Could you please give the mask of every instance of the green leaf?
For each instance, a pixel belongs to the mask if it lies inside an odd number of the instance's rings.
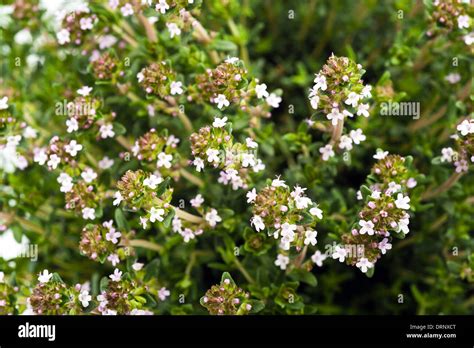
[[[316,286],[317,284],[317,279],[315,275],[303,269],[294,269],[289,273],[289,277],[294,280],[303,282],[307,284],[312,286]]]
[[[157,197],[160,197],[167,189],[171,180],[170,176],[169,178],[168,176],[164,181],[159,184],[156,190],[156,193]]]
[[[219,51],[237,51],[238,47],[236,44],[230,41],[224,40],[216,40],[212,43],[211,47],[216,50]]]
[[[173,217],[174,219],[175,213],[175,209],[171,210],[169,214],[167,215],[163,221],[163,225],[167,228],[169,228],[171,224]]]
[[[121,209],[120,208],[116,208],[115,211],[114,215],[116,224],[117,224],[119,230],[123,231],[127,231],[130,229],[127,221]]]

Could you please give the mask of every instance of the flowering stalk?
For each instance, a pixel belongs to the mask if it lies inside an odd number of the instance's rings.
[[[369,104],[362,101],[371,97],[371,86],[363,83],[362,77],[365,72],[360,64],[357,64],[346,57],[337,57],[332,55],[322,69],[316,76],[314,80],[315,84],[309,94],[309,98],[312,108],[321,113],[326,114],[327,119],[331,121],[332,127],[331,137],[327,145],[319,149],[322,156],[323,161],[326,161],[335,155],[333,148],[337,146],[342,150],[350,151],[353,147],[353,144],[359,144],[366,139],[361,129],[351,130],[349,135],[343,135],[345,117],[353,118],[355,113],[359,116],[369,117]],[[310,127],[315,126],[315,121],[311,119],[307,120]]]
[[[410,198],[406,193],[417,185],[415,177],[416,173],[411,169],[411,157],[406,158],[396,155],[390,155],[386,152],[379,150],[375,156],[378,161],[373,167],[371,173],[371,187],[363,186],[357,197],[365,202],[364,206],[359,213],[359,221],[353,225],[351,232],[343,234],[341,238],[343,245],[336,245],[332,253],[332,258],[359,268],[364,273],[372,274],[375,264],[382,255],[392,248],[391,240],[393,235],[402,239],[409,231],[408,225],[410,217],[407,211],[410,209]]]

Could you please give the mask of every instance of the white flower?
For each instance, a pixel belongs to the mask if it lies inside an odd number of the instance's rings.
[[[164,287],[162,287],[158,292],[158,296],[161,301],[167,300],[165,299],[170,296],[170,291]]]
[[[99,130],[101,134],[101,138],[105,139],[109,137],[112,138],[116,135],[115,134],[113,130],[113,125],[111,124],[105,124],[100,126],[100,130]]]
[[[150,175],[150,176],[146,178],[143,182],[143,185],[148,187],[153,190],[157,188],[157,185],[164,181],[163,180],[162,177],[159,177],[153,174]]]
[[[112,35],[103,35],[105,36],[101,36],[97,39],[99,44],[99,48],[102,49],[110,48],[111,47],[118,41],[116,37]]]
[[[132,265],[132,269],[136,271],[140,271],[142,269],[144,265],[143,263],[136,262]]]
[[[359,143],[366,140],[366,136],[363,134],[362,129],[358,128],[360,129],[350,131],[350,136],[355,144],[361,144]]]
[[[362,89],[361,96],[364,98],[369,98],[371,97],[371,93],[372,87],[373,86],[367,85],[365,87],[364,85],[363,91]]]
[[[46,268],[42,273],[40,273],[38,277],[38,281],[41,283],[48,283],[51,279],[53,276],[52,272],[51,274]]]
[[[311,96],[310,101],[311,107],[316,110],[318,107],[318,105],[320,100],[319,96],[316,95],[312,97]]]
[[[368,269],[373,267],[374,265],[366,258],[361,258],[356,264],[357,267],[364,273],[366,273]]]
[[[312,246],[316,245],[317,241],[316,236],[317,238],[317,231],[310,230],[306,230],[308,231],[305,231],[305,235],[304,244],[307,245],[311,244]]]
[[[197,194],[193,199],[190,200],[191,207],[192,206],[196,208],[200,207],[204,201],[204,200],[201,194]]]
[[[118,242],[118,238],[120,238],[122,234],[114,229],[110,229],[106,234],[106,240],[112,242],[113,244],[117,244]]]
[[[61,162],[61,158],[55,154],[53,154],[49,157],[49,161],[47,163],[48,166],[53,169],[56,169],[60,162]]]
[[[213,122],[212,126],[216,128],[221,128],[225,126],[228,119],[227,117],[219,118],[216,117]]]
[[[392,244],[388,242],[388,238],[384,238],[379,244],[378,242],[378,248],[381,250],[382,254],[386,254],[386,251],[392,249]]]
[[[225,63],[232,64],[234,64],[239,61],[239,58],[237,57],[228,57],[225,61]]]
[[[305,209],[309,206],[312,205],[312,201],[308,197],[302,196],[298,196],[294,198],[296,204],[296,208],[302,210],[300,209]]]
[[[406,210],[410,209],[410,205],[408,203],[410,202],[410,198],[407,196],[403,196],[403,194],[402,193],[398,193],[397,198],[395,202],[395,204],[397,208]]]
[[[280,103],[281,103],[282,99],[281,97],[273,93],[271,93],[266,99],[266,103],[273,108],[278,108]]]
[[[272,180],[271,186],[274,187],[287,187],[287,185],[286,185],[284,180],[281,180],[279,176],[276,179]]]
[[[104,170],[108,169],[113,166],[114,162],[115,161],[106,156],[104,156],[98,163],[99,168]]]
[[[157,208],[153,207],[150,210],[150,219],[149,217],[150,222],[154,223],[155,221],[159,221],[159,222],[163,221],[163,215],[165,214],[165,210],[161,208]]]
[[[198,172],[202,172],[201,171],[204,167],[204,162],[201,158],[197,158],[193,160],[193,165],[197,166],[196,167],[196,169]]]
[[[133,15],[134,11],[132,5],[127,3],[119,9],[124,17],[129,17],[127,16]]]
[[[408,234],[409,232],[409,218],[407,214],[404,218],[400,219],[400,220],[397,225],[397,232],[403,232],[404,234]]]
[[[161,14],[165,14],[168,9],[170,8],[166,1],[164,0],[159,0],[159,1],[158,5],[157,3],[155,9],[161,13]]]
[[[254,187],[251,191],[247,192],[246,196],[247,198],[247,203],[251,203],[254,202],[257,196],[257,193],[255,188]]]
[[[65,193],[71,191],[73,186],[72,179],[69,175],[65,173],[61,173],[57,179],[58,183],[62,184],[61,185],[60,191]]]
[[[172,81],[170,87],[170,91],[171,95],[181,95],[183,92],[182,86],[182,82],[178,81]]]
[[[183,229],[185,230],[179,231],[179,232],[181,236],[182,236],[185,243],[187,243],[191,240],[195,238],[195,236],[192,230],[188,228]]]
[[[466,45],[472,45],[474,42],[474,32],[472,32],[468,34],[463,37],[464,41]]]
[[[61,29],[57,34],[57,39],[59,44],[62,45],[63,45],[70,42],[70,32],[66,29]]]
[[[92,297],[89,293],[88,291],[84,290],[85,291],[81,291],[78,297],[78,299],[81,303],[84,308],[87,307],[92,299]]]
[[[385,158],[388,154],[388,151],[383,151],[382,149],[378,149],[377,148],[376,153],[373,157],[374,159],[381,160]]]
[[[40,165],[44,165],[46,162],[48,158],[46,153],[43,149],[35,148],[34,153],[34,162],[36,162]]]
[[[218,163],[219,161],[219,150],[214,149],[210,148],[206,151],[206,155],[208,156],[207,161],[213,163],[211,162]]]
[[[448,148],[444,148],[440,151],[442,152],[441,162],[447,162],[451,163],[456,152],[450,147],[446,147]]]
[[[77,93],[82,96],[88,96],[92,90],[93,89],[92,87],[84,86],[83,87],[77,90]]]
[[[78,130],[79,128],[79,126],[77,120],[75,118],[71,118],[67,120],[66,119],[67,132],[70,133],[71,133]]]
[[[346,135],[342,135],[340,139],[339,148],[344,149],[345,149],[348,151],[349,151],[353,148],[352,141],[351,137],[350,137]]]
[[[163,152],[162,152],[160,153],[159,153],[157,157],[158,157],[157,166],[160,167],[170,168],[172,164],[171,163],[172,159],[173,161],[173,157],[171,154],[167,154]]]
[[[251,167],[255,166],[256,165],[255,156],[252,154],[247,153],[243,153],[241,157],[242,163],[242,167],[246,168],[250,166]]]
[[[323,217],[323,213],[322,210],[317,207],[312,207],[309,211],[310,214],[319,218],[320,219],[324,218]]]
[[[336,246],[332,255],[332,258],[335,259],[339,259],[340,262],[344,262],[345,258],[347,255],[347,251],[346,249],[339,246]]]
[[[118,270],[120,269],[115,268],[114,273],[110,275],[109,276],[109,277],[112,281],[117,282],[121,280],[122,272]]]
[[[377,190],[374,190],[373,192],[372,190],[371,197],[372,198],[377,200],[380,199],[381,195],[381,192]]]
[[[29,126],[27,126],[23,131],[23,136],[26,138],[36,138],[37,136],[37,131],[33,128]]]
[[[328,159],[332,157],[335,155],[332,145],[328,144],[323,147],[320,148],[319,151],[322,155],[322,159],[325,161],[330,160]]]
[[[344,118],[344,114],[340,113],[339,109],[337,108],[332,108],[331,112],[326,116],[328,120],[330,120],[333,126],[336,126],[339,120],[343,120]]]
[[[277,258],[274,263],[275,265],[280,267],[281,270],[286,270],[287,265],[288,265],[290,260],[289,257],[281,254],[278,254]]]
[[[84,30],[89,30],[93,28],[93,23],[92,18],[88,17],[84,17],[80,19],[80,26],[81,30],[86,31]]]
[[[222,219],[218,214],[216,209],[211,209],[211,211],[207,213],[206,212],[205,219],[209,224],[211,227],[215,227],[217,223],[222,221]]]
[[[323,262],[327,257],[327,255],[326,254],[322,254],[318,249],[311,257],[312,262],[315,263],[318,267],[322,267],[323,263]]]
[[[469,20],[469,16],[467,15],[462,15],[457,18],[458,26],[459,29],[468,28],[470,25]]]
[[[460,74],[456,73],[451,73],[445,76],[445,80],[451,84],[455,84],[461,80],[461,78]]]
[[[4,283],[4,272],[0,272],[0,283]]]
[[[375,231],[374,230],[374,225],[372,221],[368,220],[369,221],[361,220],[360,219],[359,224],[361,227],[361,229],[359,231],[359,233],[363,235],[364,234],[373,235]]]
[[[395,193],[401,190],[401,185],[396,183],[392,181],[388,184],[388,188],[387,191],[389,191],[391,193]]]
[[[255,86],[255,90],[257,97],[257,98],[262,99],[262,98],[266,98],[270,95],[269,94],[267,90],[267,85],[265,84],[258,84]]]
[[[118,206],[121,202],[123,200],[123,196],[121,195],[120,191],[116,191],[118,192],[115,192],[114,196],[115,200],[113,201],[113,205],[116,206]]]
[[[146,229],[147,228],[147,224],[148,220],[146,217],[139,217],[140,223],[143,229]]]
[[[224,107],[228,107],[230,104],[230,103],[227,99],[225,95],[221,94],[220,94],[215,98],[214,97],[213,102],[216,103],[218,108],[221,109]]]
[[[8,100],[9,98],[5,96],[6,97],[1,98],[0,101],[0,110],[4,110],[8,108]]]
[[[468,163],[467,161],[463,159],[464,160],[456,161],[454,164],[456,169],[455,170],[457,173],[466,172],[468,171]]]
[[[181,34],[181,30],[177,25],[176,23],[166,23],[166,25],[170,34],[170,37],[173,38],[175,36],[179,36]]]
[[[314,80],[315,84],[313,88],[316,91],[320,89],[324,92],[327,88],[326,77],[323,75],[317,74],[315,79]]]
[[[350,92],[346,100],[345,99],[345,104],[347,105],[351,105],[352,107],[356,107],[358,104],[359,100],[361,97],[361,96],[354,92]]]
[[[111,262],[112,266],[114,266],[114,267],[118,264],[120,263],[120,259],[118,255],[114,253],[112,254],[110,254],[107,258],[108,261]]]
[[[258,143],[255,142],[252,138],[248,137],[247,139],[246,137],[246,146],[249,148],[256,148],[258,147]]]
[[[88,219],[92,220],[95,219],[95,209],[93,208],[86,207],[82,209],[82,215],[83,219]]]
[[[473,121],[465,120],[462,123],[457,126],[457,130],[461,133],[462,136],[466,136],[467,134],[474,133],[474,123]]]
[[[68,153],[73,157],[75,157],[79,151],[83,149],[83,147],[82,145],[77,143],[76,140],[71,140],[68,144],[64,146],[64,150]]]
[[[257,215],[254,215],[251,219],[250,221],[252,226],[254,226],[256,231],[258,232],[265,229],[265,226],[261,217]]]
[[[358,116],[363,115],[365,117],[369,117],[369,111],[368,113],[369,108],[369,104],[360,104],[357,109],[357,114]]]
[[[142,72],[138,72],[136,76],[139,83],[141,83],[144,79],[144,74]]]
[[[90,183],[97,178],[97,173],[92,170],[91,168],[87,168],[86,170],[81,173],[81,177],[83,178],[86,183]]]
[[[265,169],[265,165],[263,163],[261,159],[257,159],[255,164],[252,169],[256,173]]]

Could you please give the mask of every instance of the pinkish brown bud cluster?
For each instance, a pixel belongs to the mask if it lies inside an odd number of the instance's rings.
[[[200,300],[201,305],[207,309],[211,315],[242,315],[247,314],[252,310],[252,306],[249,301],[250,294],[237,286],[228,273],[224,273],[220,285],[213,285]]]
[[[175,79],[176,74],[166,62],[163,61],[158,63],[153,63],[147,67],[143,68],[137,75],[138,81],[141,86],[147,94],[153,94],[158,96],[161,98],[165,98],[171,94],[171,84]]]
[[[245,87],[244,82],[248,71],[240,64],[236,63],[224,62],[219,65],[213,70],[209,69],[204,73],[196,76],[196,87],[189,92],[193,99],[203,102],[213,102],[218,95],[224,95],[228,101],[235,103],[239,103],[243,92],[242,88]]]

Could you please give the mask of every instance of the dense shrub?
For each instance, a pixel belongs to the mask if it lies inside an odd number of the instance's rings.
[[[80,2],[71,0],[57,13],[35,0],[16,0],[0,6],[1,54],[0,97],[0,314],[253,314],[465,314],[473,312],[474,152],[473,84],[474,10],[468,1],[376,1],[120,0]]]

